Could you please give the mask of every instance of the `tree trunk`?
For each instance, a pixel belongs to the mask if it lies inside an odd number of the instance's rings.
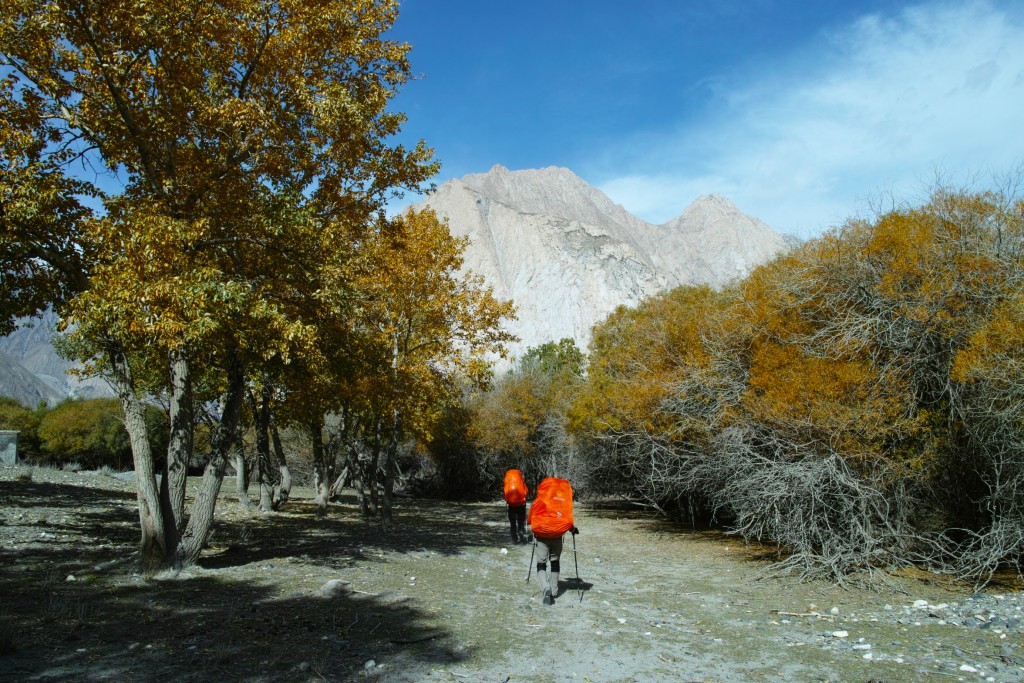
[[[110,342],[107,349],[113,380],[124,415],[125,424],[131,444],[135,471],[141,535],[139,556],[142,569],[147,572],[154,572],[165,563],[170,550],[165,533],[165,526],[155,474],[151,446],[145,421],[145,406],[136,393],[129,362],[121,346],[116,342]]]
[[[401,411],[396,409],[393,418],[392,435],[386,452],[384,468],[382,518],[386,526],[390,526],[393,521],[393,496],[395,477],[398,468],[397,459],[397,450],[400,442],[402,425]]]
[[[329,494],[331,499],[339,498],[342,494],[342,492],[351,477],[350,467],[346,464],[336,476],[329,490]]]
[[[170,420],[170,431],[164,478],[161,483],[162,498],[166,507],[164,520],[169,549],[172,553],[185,526],[185,505],[188,465],[192,457],[194,445],[194,417],[190,361],[184,349],[176,349],[169,354],[170,385],[169,416]]]
[[[279,483],[275,488],[273,499],[273,509],[278,510],[288,501],[290,494],[291,480],[290,471],[286,459],[273,411],[269,411],[270,428],[270,432],[275,455],[277,460],[280,477]]]
[[[271,466],[270,445],[270,410],[271,390],[265,373],[258,409],[254,398],[253,403],[253,414],[255,429],[255,442],[258,479],[260,490],[260,510],[265,513],[273,511],[273,499],[274,473]]]
[[[381,447],[381,420],[378,418],[375,425],[375,433],[372,446],[370,462],[366,469],[365,477],[364,481],[368,488],[369,496],[369,511],[372,516],[378,516],[380,509],[379,476],[379,467]]]
[[[236,489],[238,501],[243,509],[251,509],[253,506],[248,494],[250,479],[249,469],[246,460],[244,451],[239,440],[239,444],[235,449],[233,455],[234,466],[236,471]]]
[[[365,474],[358,451],[350,445],[348,448],[352,475],[350,484],[355,491],[361,515],[364,517],[370,516],[369,504],[366,493],[365,482]]]
[[[237,447],[240,441],[241,411],[244,398],[244,369],[235,349],[229,353],[228,382],[220,425],[215,436],[212,456],[197,490],[190,518],[180,540],[172,565],[178,568],[190,566],[196,562],[207,540],[212,524],[217,499],[232,449]]]
[[[316,517],[326,516],[331,482],[331,475],[325,454],[322,431],[322,424],[320,419],[314,419],[310,425],[312,440],[312,451],[314,475],[315,502],[317,506]]]

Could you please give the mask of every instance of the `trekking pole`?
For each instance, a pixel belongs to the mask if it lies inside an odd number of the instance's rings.
[[[532,571],[534,555],[536,548],[536,540],[535,538],[532,546],[530,562],[528,569],[528,575],[526,578],[526,583],[529,583],[530,578]]]
[[[576,534],[571,534],[573,539],[574,560],[576,575],[577,584],[580,582],[580,578],[578,568],[578,562],[576,546]]]
[[[576,534],[571,534],[573,539],[574,562],[576,574],[576,584],[579,591],[579,599],[582,603],[583,591],[583,585],[579,575],[578,566],[578,561],[576,545]]]

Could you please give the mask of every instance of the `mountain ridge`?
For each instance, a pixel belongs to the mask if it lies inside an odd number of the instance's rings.
[[[21,319],[16,330],[5,337],[0,337],[0,395],[14,398],[24,405],[34,408],[41,402],[52,405],[66,398],[90,398],[114,396],[114,391],[106,381],[97,377],[82,379],[68,373],[71,369],[81,368],[80,364],[62,358],[55,349],[53,341],[58,332],[59,317],[50,309],[35,317]],[[25,372],[32,376],[32,382],[25,377]]]
[[[660,225],[645,222],[564,167],[552,167],[514,171],[497,164],[488,171],[446,181],[413,208],[431,208],[447,220],[452,234],[471,238],[465,256],[465,269],[481,274],[499,297],[515,301],[520,319],[507,327],[522,339],[511,349],[517,356],[531,346],[571,336],[584,349],[589,341],[592,326],[620,305],[635,306],[642,299],[675,286],[706,283],[718,288],[749,273],[751,269],[789,248],[785,237],[763,222],[741,212],[730,199],[718,193],[700,196],[685,207],[680,215]]]

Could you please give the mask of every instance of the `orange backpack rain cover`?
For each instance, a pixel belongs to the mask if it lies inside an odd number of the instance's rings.
[[[570,530],[574,525],[572,505],[572,489],[570,484],[567,480],[558,478],[546,478],[538,486],[536,497],[529,510],[528,522],[535,536],[541,538],[558,538]]]
[[[504,498],[507,504],[515,506],[525,505],[528,493],[528,489],[526,485],[521,472],[515,469],[511,469],[506,472],[504,480]]]

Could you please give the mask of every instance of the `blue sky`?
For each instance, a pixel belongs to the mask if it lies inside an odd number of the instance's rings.
[[[950,183],[988,185],[1024,164],[1024,3],[1018,1],[936,2],[761,0],[518,0],[404,0],[393,35],[412,44],[411,63],[420,78],[404,87],[393,106],[410,116],[402,137],[426,140],[443,164],[437,182],[503,165],[513,170],[565,166],[643,219],[659,224],[677,215],[698,195],[715,192],[727,195],[743,210],[782,230],[808,238],[854,215],[867,215],[891,193],[906,201],[921,199],[939,176]]]

